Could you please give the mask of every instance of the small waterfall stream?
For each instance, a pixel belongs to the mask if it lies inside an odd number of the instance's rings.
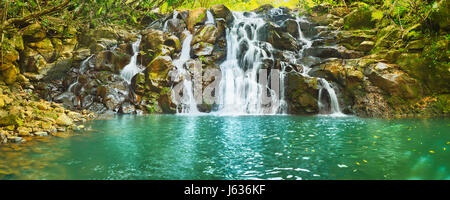
[[[260,17],[254,13],[233,12],[234,18],[234,22],[231,28],[226,30],[227,49],[226,60],[220,66],[222,73],[222,79],[220,83],[218,95],[219,105],[216,113],[221,114],[230,114],[234,115],[251,114],[275,114],[278,109],[271,109],[275,106],[278,108],[278,102],[272,102],[270,107],[265,106],[263,100],[267,98],[266,91],[273,92],[267,85],[262,85],[258,83],[258,73],[264,63],[265,59],[269,59],[273,60],[272,53],[272,46],[268,43],[264,43],[258,39],[258,31],[267,23]],[[279,98],[276,96],[270,100]]]
[[[188,30],[185,30],[184,33],[186,37],[183,42],[182,47],[180,58],[173,60],[173,64],[175,65],[177,74],[174,76],[178,77],[183,78],[182,82],[183,88],[183,96],[180,103],[177,106],[177,113],[190,113],[192,114],[199,113],[195,100],[193,92],[193,85],[189,71],[184,68],[184,64],[190,59],[191,43],[193,36]],[[178,108],[178,106],[181,106],[181,112]]]
[[[173,15],[172,19],[174,20],[178,17],[178,13],[179,14],[177,10],[175,10],[173,11]],[[164,31],[168,31],[168,28],[167,28],[169,20],[168,20],[164,23],[163,30]]]
[[[207,16],[207,20],[206,20],[205,24],[214,24],[215,23],[214,18],[212,14],[208,9],[206,12]]]
[[[88,62],[94,55],[94,54],[90,56],[81,62],[80,65],[78,72],[77,80],[68,87],[67,91],[70,92],[75,92],[71,90],[79,83],[79,75],[85,72],[86,68],[87,67],[89,63]]]
[[[130,60],[130,63],[125,66],[122,70],[120,74],[123,79],[129,84],[131,83],[131,78],[132,80],[133,76],[142,71],[141,70],[138,66],[137,63],[137,57],[139,53],[139,47],[141,42],[142,36],[138,36],[138,37],[137,41],[132,44],[133,54],[133,55]]]
[[[319,113],[325,113],[327,112],[324,103],[322,99],[324,88],[327,92],[330,99],[330,111],[332,115],[344,115],[341,111],[335,90],[334,90],[326,79],[317,77],[317,78],[319,85],[318,103]],[[298,39],[304,43],[304,45],[300,51],[299,49],[299,56],[303,58],[303,53],[305,49],[311,48],[312,44],[311,40],[305,37],[301,29],[300,23],[303,22],[307,22],[305,19],[297,17],[296,19],[299,35]],[[308,73],[310,72],[311,68],[303,64],[303,68],[302,75],[306,77],[311,77]]]

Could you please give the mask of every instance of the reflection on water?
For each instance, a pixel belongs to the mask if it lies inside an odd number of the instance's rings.
[[[450,179],[450,122],[449,118],[437,119],[405,119],[401,120],[363,119],[354,117],[296,116],[186,116],[169,115],[130,116],[118,116],[114,119],[94,121],[87,124],[93,131],[66,138],[45,137],[22,144],[10,144],[0,146],[0,179],[295,179],[299,180],[306,179]]]

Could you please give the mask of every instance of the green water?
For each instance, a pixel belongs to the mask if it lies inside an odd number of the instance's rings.
[[[68,138],[47,137],[40,140],[29,141],[26,145],[7,144],[0,147],[0,179],[298,179],[450,179],[450,118],[430,119],[404,119],[400,120],[364,119],[354,117],[296,116],[198,116],[152,115],[150,116],[118,116],[111,120],[93,121],[85,125],[91,130]]]

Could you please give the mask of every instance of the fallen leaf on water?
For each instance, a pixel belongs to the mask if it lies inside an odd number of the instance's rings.
[[[367,163],[367,160],[363,160],[363,162]]]
[[[348,166],[344,164],[338,164],[337,166],[340,168],[347,168]]]
[[[428,151],[433,154],[436,152],[432,150]]]
[[[358,165],[360,165],[360,163],[358,162],[355,163]]]

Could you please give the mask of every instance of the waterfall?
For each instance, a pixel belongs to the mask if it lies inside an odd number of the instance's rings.
[[[88,62],[94,55],[94,54],[90,56],[81,62],[78,72],[78,74],[80,74],[84,73],[88,64]],[[69,86],[67,90],[68,92],[72,92],[72,88],[76,86],[79,82],[79,76],[77,76],[77,80]]]
[[[278,111],[274,108],[280,102],[273,102],[273,100],[278,98],[267,85],[262,85],[258,83],[258,73],[267,58],[273,60],[272,51],[272,47],[269,43],[263,42],[258,39],[258,31],[267,23],[255,13],[247,13],[237,12],[233,12],[235,20],[231,28],[226,30],[227,52],[226,60],[220,65],[222,76],[217,95],[218,105],[217,114],[230,114],[234,115],[249,114],[274,114]],[[270,107],[264,104],[263,99],[267,98],[266,93],[267,89],[272,95]]]
[[[335,90],[331,87],[329,83],[326,79],[317,77],[319,85],[318,104],[319,109],[319,113],[326,113],[325,109],[326,109],[323,103],[322,102],[322,98],[323,90],[325,89],[329,95],[330,99],[331,114],[337,116],[344,115],[341,111]],[[301,29],[300,22],[308,22],[303,18],[301,18],[297,17],[296,19],[298,30],[299,35],[298,39],[304,43],[304,45],[300,51],[299,49],[299,56],[303,58],[303,53],[305,49],[311,48],[312,44],[311,40],[305,37]],[[303,67],[302,75],[306,77],[312,77],[308,74],[311,69],[311,68],[305,65],[302,65]]]
[[[179,12],[175,10],[174,9],[172,18],[173,20],[177,18],[179,13],[177,13]],[[168,21],[170,20],[166,20],[166,22],[165,22],[163,27],[163,31],[166,31],[164,32],[168,31],[167,27],[168,25]]]
[[[185,30],[184,33],[186,37],[183,42],[182,47],[180,58],[173,61],[176,68],[176,77],[181,77],[183,78],[182,82],[183,86],[183,95],[182,100],[177,106],[177,113],[179,113],[178,105],[179,107],[181,104],[181,113],[199,113],[195,99],[193,93],[193,85],[189,71],[184,68],[184,64],[190,59],[191,43],[193,36],[188,30]]]
[[[323,111],[325,109],[321,99],[322,99],[323,88],[324,89],[328,92],[328,93],[330,97],[330,102],[331,114],[338,115],[342,114],[340,108],[337,97],[335,91],[326,80],[322,78],[318,78],[319,83],[319,90],[318,103],[319,111]]]
[[[214,18],[212,14],[209,10],[206,11],[207,19],[205,23],[206,24],[214,24],[215,23]]]
[[[303,58],[303,53],[305,49],[311,48],[312,45],[312,41],[311,40],[306,38],[303,33],[301,29],[300,22],[306,22],[306,20],[302,18],[296,17],[296,19],[298,30],[299,35],[298,40],[299,40],[304,43],[304,45],[301,50],[300,48],[298,55],[299,53],[300,58]],[[305,65],[303,65],[302,75],[307,75],[311,68]]]
[[[122,70],[120,74],[123,79],[129,84],[130,84],[131,80],[137,73],[141,72],[141,70],[137,65],[137,57],[139,53],[139,48],[142,36],[138,36],[138,37],[137,41],[132,44],[133,54],[133,55],[130,60],[130,63],[125,66]]]

